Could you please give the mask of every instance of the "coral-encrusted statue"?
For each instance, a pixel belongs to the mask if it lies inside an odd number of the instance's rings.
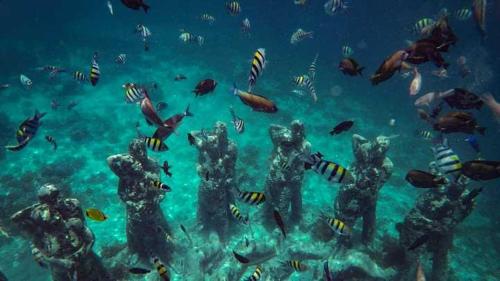
[[[270,169],[266,181],[265,192],[269,199],[269,203],[265,205],[265,212],[264,219],[267,219],[268,225],[276,225],[273,219],[273,209],[277,208],[285,221],[285,225],[289,226],[295,223],[300,223],[302,216],[302,198],[301,187],[304,175],[304,163],[302,159],[305,154],[310,150],[310,143],[305,140],[304,125],[298,121],[292,121],[290,129],[279,125],[271,125],[269,132],[274,148],[271,157]]]
[[[107,161],[110,168],[119,178],[118,193],[121,200],[126,204],[127,216],[127,241],[129,249],[132,253],[137,253],[140,258],[145,262],[150,262],[151,256],[156,256],[165,261],[169,261],[172,253],[169,243],[165,237],[165,233],[170,233],[170,228],[160,208],[159,204],[164,198],[164,191],[153,186],[153,181],[159,180],[160,174],[160,168],[155,160],[148,158],[145,143],[139,139],[134,139],[129,146],[129,154],[121,154],[108,157]]]
[[[54,281],[85,280],[105,281],[112,280],[103,266],[99,258],[92,250],[95,239],[90,229],[85,226],[85,220],[78,200],[71,198],[61,198],[59,189],[50,183],[41,187],[38,192],[39,202],[12,215],[11,219],[31,240],[33,253],[36,253],[36,258],[39,263],[49,267]]]
[[[341,186],[335,201],[335,213],[337,218],[343,221],[349,226],[353,226],[358,218],[363,218],[363,228],[362,237],[363,243],[367,244],[372,242],[375,233],[376,213],[376,207],[379,191],[384,184],[392,174],[393,164],[386,154],[390,144],[390,138],[382,136],[377,137],[374,141],[370,141],[359,135],[354,134],[352,138],[352,145],[355,158],[355,162],[349,167],[350,171],[355,178],[355,182],[351,184],[346,184]]]

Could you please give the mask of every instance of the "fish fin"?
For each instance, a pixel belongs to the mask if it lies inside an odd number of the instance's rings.
[[[40,113],[37,109],[35,112],[35,117],[36,119],[40,119],[46,115],[46,112]]]
[[[234,82],[233,81],[233,85],[230,89],[230,94],[232,94],[236,96],[237,96],[238,88],[236,83]]]
[[[189,103],[188,106],[187,106],[185,111],[184,114],[186,116],[188,116],[193,117],[194,115],[189,111],[190,107]]]

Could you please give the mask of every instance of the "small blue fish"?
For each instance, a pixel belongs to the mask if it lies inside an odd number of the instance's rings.
[[[478,140],[476,136],[474,135],[470,135],[463,140],[467,142],[468,142],[471,147],[478,153],[480,153],[480,148]]]

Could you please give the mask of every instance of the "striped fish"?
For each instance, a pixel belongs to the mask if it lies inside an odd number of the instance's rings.
[[[431,140],[434,136],[432,132],[425,130],[418,130],[414,133],[418,136],[421,137],[426,140]]]
[[[307,270],[307,266],[301,262],[297,260],[289,260],[284,263],[284,264],[291,267],[294,270],[300,272],[305,271]]]
[[[431,148],[434,154],[435,160],[438,170],[442,173],[446,175],[451,174],[457,175],[462,168],[462,164],[457,154],[453,152],[453,151],[448,145],[447,139],[444,139],[442,142],[437,144]]]
[[[42,123],[40,122],[41,118],[47,113],[41,113],[37,110],[36,109],[34,116],[26,119],[27,120],[23,121],[16,132],[16,137],[17,141],[19,144],[23,143],[26,139],[34,137]]]
[[[328,0],[324,5],[325,12],[326,14],[331,16],[347,8],[348,8],[345,2],[347,1],[343,0]]]
[[[428,34],[435,25],[436,24],[435,20],[434,20],[430,18],[423,18],[419,20],[413,25],[412,30],[415,34],[423,35]]]
[[[96,86],[100,78],[100,70],[99,66],[97,62],[97,53],[95,53],[93,57],[91,66],[90,75],[89,74],[90,81],[93,86]]]
[[[317,53],[313,61],[309,67],[308,71],[308,75],[310,78],[310,79],[314,81],[315,80],[315,76],[317,68],[317,60],[319,56]]]
[[[145,97],[146,96],[145,91],[143,88],[137,88],[135,84],[131,83],[128,83],[122,86],[125,90],[125,98],[128,104],[129,103],[136,103],[142,101]]]
[[[116,57],[115,62],[115,63],[120,64],[125,64],[126,62],[127,57],[126,54],[120,54]]]
[[[351,234],[351,230],[347,225],[346,227],[345,223],[335,218],[327,218],[327,223],[333,231],[340,235],[348,236]]]
[[[161,262],[159,258],[155,257],[156,258],[153,258],[154,267],[155,267],[162,281],[170,281],[170,276],[169,278],[168,272],[166,266],[162,263]]]
[[[264,193],[260,192],[248,191],[243,191],[237,190],[237,195],[240,200],[248,204],[253,205],[259,205],[265,202],[266,198]]]
[[[46,258],[45,257],[38,248],[33,245],[32,244],[32,248],[31,252],[34,259],[40,267],[45,268],[49,267],[48,266],[46,262]]]
[[[241,25],[241,31],[244,33],[249,33],[251,29],[251,24],[248,18],[244,18],[246,19],[242,20]]]
[[[290,41],[290,43],[294,45],[308,38],[313,38],[314,34],[314,32],[312,31],[304,31],[303,29],[299,28],[292,34]]]
[[[75,71],[73,74],[74,81],[75,80],[80,82],[81,81],[86,81],[87,79],[86,75],[83,73],[79,71]]]
[[[48,142],[52,145],[53,150],[57,150],[57,143],[55,139],[53,139],[55,138],[49,135],[46,135],[45,138],[47,141]]]
[[[230,112],[232,116],[232,122],[236,132],[240,134],[244,132],[245,126],[245,124],[243,120],[237,116],[232,107],[230,107]]]
[[[354,52],[354,51],[350,46],[346,45],[342,46],[342,55],[347,58],[348,57],[352,56]]]
[[[154,151],[158,152],[161,151],[167,151],[168,149],[167,145],[160,139],[158,138],[145,137],[144,140],[145,143],[147,147]]]
[[[471,9],[467,8],[461,8],[463,9],[459,9],[455,12],[455,16],[458,20],[462,21],[465,21],[471,18],[472,14],[472,13]]]
[[[205,13],[201,15],[200,18],[202,21],[207,22],[211,25],[216,21],[215,17],[209,14]]]
[[[156,181],[152,181],[153,188],[154,186],[155,188],[163,190],[167,192],[171,192],[171,188],[167,185],[158,180],[154,180]]]
[[[260,280],[260,279],[262,275],[262,271],[263,271],[261,267],[262,266],[257,266],[254,272],[251,276],[246,279],[246,281],[256,281]]]
[[[309,156],[304,160],[305,162],[304,166],[306,170],[311,169],[325,178],[330,182],[338,183],[342,183],[346,184],[354,182],[354,178],[348,170],[337,164],[333,162],[322,159],[323,155],[318,152]]]
[[[230,14],[230,15],[234,16],[239,14],[241,11],[241,7],[238,1],[231,1],[226,3],[226,8]]]
[[[248,80],[249,84],[249,87],[248,92],[251,92],[252,87],[256,84],[257,79],[261,74],[266,64],[266,60],[265,49],[263,48],[259,48],[254,54],[253,61],[252,59],[251,69]]]
[[[231,213],[235,219],[243,223],[244,224],[248,224],[249,222],[249,217],[247,216],[242,215],[239,209],[236,205],[232,204],[229,204],[229,208]]]
[[[297,76],[293,78],[294,83],[298,86],[300,87],[307,88],[315,103],[317,100],[317,96],[315,88],[312,79],[308,77],[310,76],[304,75],[300,75],[302,76]]]

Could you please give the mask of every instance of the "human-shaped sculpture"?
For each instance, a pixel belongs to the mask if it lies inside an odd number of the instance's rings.
[[[291,123],[290,129],[279,125],[271,125],[269,132],[274,148],[270,160],[270,169],[266,181],[265,192],[269,199],[268,204],[265,204],[265,210],[264,217],[269,225],[274,227],[273,211],[276,207],[285,221],[285,225],[289,226],[300,222],[302,215],[302,195],[301,188],[304,175],[304,162],[302,158],[310,149],[310,143],[305,140],[304,124],[296,120]]]
[[[38,190],[39,202],[20,211],[11,216],[11,220],[29,237],[32,243],[32,251],[37,253],[37,261],[50,268],[53,280],[58,281],[86,280],[105,281],[112,280],[103,266],[99,258],[92,250],[95,239],[90,229],[85,226],[85,220],[78,200],[71,198],[61,198],[59,189],[51,184],[46,184]]]
[[[156,161],[148,157],[144,142],[139,139],[134,139],[129,145],[129,154],[119,154],[108,157],[107,161],[110,168],[119,178],[118,191],[119,198],[126,204],[127,218],[127,244],[130,251],[137,254],[145,263],[149,262],[153,256],[158,257],[165,262],[170,260],[172,252],[170,242],[165,238],[167,233],[171,233],[171,230],[160,208],[160,203],[164,198],[165,191],[155,187],[152,182],[160,180],[160,168]]]
[[[354,134],[352,138],[352,146],[355,160],[349,169],[355,179],[354,183],[346,184],[341,186],[337,195],[334,206],[336,218],[340,219],[350,226],[353,226],[358,218],[362,218],[363,222],[362,239],[363,243],[368,244],[372,242],[375,233],[376,215],[376,207],[379,191],[384,184],[392,174],[393,164],[391,160],[386,156],[390,143],[390,137],[378,136],[374,141],[370,141],[359,135]]]

